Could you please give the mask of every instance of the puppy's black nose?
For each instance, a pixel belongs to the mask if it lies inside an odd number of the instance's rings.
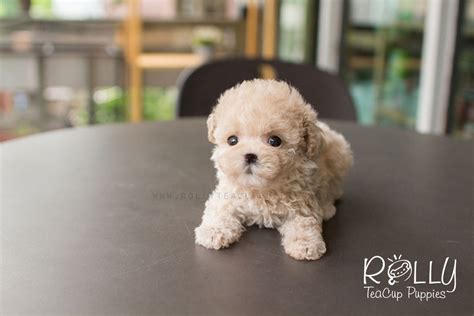
[[[245,159],[245,161],[249,164],[254,163],[256,162],[258,157],[256,157],[258,156],[252,153],[248,153],[244,155]]]

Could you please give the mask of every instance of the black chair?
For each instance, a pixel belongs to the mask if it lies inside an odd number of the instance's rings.
[[[317,69],[313,66],[285,62],[273,60],[236,58],[215,61],[201,66],[190,73],[181,80],[177,111],[178,117],[201,116],[206,116],[210,113],[218,98],[225,90],[242,81],[262,77],[262,72],[273,72],[275,79],[286,81],[298,89],[305,99],[314,106],[321,118],[355,121],[356,117],[355,109],[351,98],[343,82],[339,77]]]

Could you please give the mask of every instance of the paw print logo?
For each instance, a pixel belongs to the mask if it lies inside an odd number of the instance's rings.
[[[389,278],[388,284],[393,285],[399,282],[400,279],[403,279],[405,281],[409,279],[412,273],[412,268],[411,264],[408,260],[402,259],[401,255],[398,256],[394,255],[393,258],[386,258],[391,262],[392,262],[389,266],[387,270],[387,274]]]

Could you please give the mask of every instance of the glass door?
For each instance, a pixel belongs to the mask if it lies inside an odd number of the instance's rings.
[[[474,136],[474,0],[465,1],[465,6],[463,11],[460,15],[461,20],[458,38],[458,49],[455,64],[455,70],[453,84],[453,95],[451,100],[448,127],[448,132],[455,136],[466,138],[470,138]]]
[[[347,8],[347,23],[343,40],[340,72],[348,84],[356,106],[359,122],[363,124],[393,126],[413,129],[416,125],[416,121],[420,88],[421,62],[425,19],[427,8],[427,0],[392,0],[388,1],[368,0],[351,0]]]

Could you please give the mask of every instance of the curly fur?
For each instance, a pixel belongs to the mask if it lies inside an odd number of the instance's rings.
[[[298,91],[284,82],[258,79],[244,82],[228,90],[220,97],[216,106],[207,121],[209,141],[216,145],[211,158],[214,162],[217,170],[218,185],[206,203],[201,225],[194,230],[196,243],[210,249],[224,248],[239,240],[247,225],[256,225],[278,229],[282,236],[282,244],[287,254],[296,259],[303,260],[314,260],[319,258],[327,251],[322,235],[322,221],[330,219],[337,212],[333,203],[343,195],[343,179],[353,162],[352,153],[349,145],[342,135],[332,130],[325,124],[317,120],[317,115],[312,106],[306,103]],[[278,147],[271,147],[266,140],[274,134],[282,139],[282,144]],[[255,164],[248,165],[243,157],[247,153],[254,153],[259,157]],[[239,142],[234,146],[227,145],[227,138],[232,135],[238,136]]]

